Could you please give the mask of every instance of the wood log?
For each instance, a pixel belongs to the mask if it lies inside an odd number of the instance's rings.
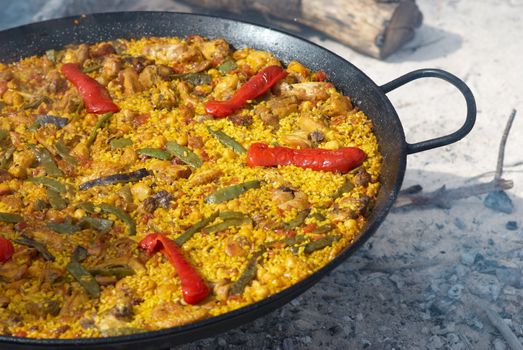
[[[296,30],[296,23],[307,26],[323,33],[342,43],[347,45],[361,53],[380,59],[384,59],[396,51],[407,42],[413,38],[415,29],[421,25],[422,15],[414,0],[285,0],[261,0],[257,1],[237,0],[181,0],[187,4],[198,7],[205,12],[223,11],[234,14],[236,18],[242,18],[244,13],[254,11],[263,16],[282,21],[279,24],[287,29]]]

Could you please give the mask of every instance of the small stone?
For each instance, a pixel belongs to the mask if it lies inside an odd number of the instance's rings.
[[[477,330],[482,330],[484,326],[482,322],[475,316],[473,317],[465,320],[466,324],[473,328]]]
[[[474,264],[476,257],[477,253],[473,252],[469,252],[461,254],[460,260],[463,265],[470,266]]]
[[[312,343],[312,339],[311,337],[307,335],[307,336],[300,337],[299,340],[304,344],[310,344]]]
[[[513,231],[518,229],[518,225],[516,221],[508,221],[505,226],[507,230],[509,230]]]
[[[503,191],[495,191],[497,192],[492,192],[487,195],[484,200],[484,204],[486,207],[496,211],[505,213],[510,214],[513,212],[513,205],[512,201],[508,195]]]
[[[431,350],[434,349],[439,349],[443,347],[444,345],[444,343],[441,337],[436,335],[434,335],[429,338],[429,341],[427,345],[427,348]]]
[[[511,286],[516,287],[520,287],[521,285],[521,274],[519,269],[511,267],[502,266],[501,268],[496,269],[496,276],[501,283]]]
[[[495,338],[493,342],[494,348],[496,350],[506,350],[506,346],[505,342],[501,339],[499,338]]]
[[[227,345],[227,341],[223,338],[219,337],[217,340],[219,346],[225,347]]]
[[[358,313],[356,316],[356,320],[361,322],[362,321],[364,320],[363,314],[362,313]]]
[[[454,224],[457,228],[461,230],[465,230],[466,229],[466,225],[464,221],[460,218],[455,218],[454,220]]]
[[[501,286],[497,278],[491,275],[489,275],[474,273],[468,280],[468,290],[473,294],[481,298],[486,299],[493,301],[497,300],[501,291]]]
[[[282,346],[283,350],[293,350],[294,348],[293,340],[290,338],[285,338],[282,343]]]
[[[300,305],[300,301],[296,299],[294,299],[289,303],[293,306],[298,306]]]
[[[464,288],[465,287],[461,284],[457,283],[450,287],[447,293],[447,294],[449,298],[457,300],[461,298],[462,291]]]

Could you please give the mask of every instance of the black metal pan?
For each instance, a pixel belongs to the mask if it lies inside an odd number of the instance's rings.
[[[54,20],[27,25],[0,32],[0,61],[6,63],[32,55],[42,54],[49,49],[58,49],[70,43],[91,43],[119,38],[134,38],[146,36],[184,36],[197,34],[211,38],[223,37],[236,48],[251,47],[272,52],[285,63],[295,58],[312,69],[325,71],[332,82],[355,102],[373,121],[381,152],[384,159],[381,171],[381,186],[376,205],[368,220],[367,226],[355,244],[347,248],[331,262],[314,274],[289,288],[262,301],[222,315],[179,327],[120,337],[60,340],[56,339],[44,340],[5,336],[0,336],[0,349],[156,349],[189,342],[216,334],[238,326],[266,314],[288,302],[305,291],[345,260],[373,234],[388,213],[399,191],[404,175],[407,155],[447,145],[459,140],[469,133],[475,123],[476,109],[474,97],[466,84],[450,73],[435,69],[424,69],[413,71],[382,86],[377,85],[355,66],[328,50],[295,36],[272,29],[234,20],[199,15],[159,12],[124,12],[91,15]],[[413,144],[407,143],[401,123],[393,106],[387,97],[387,93],[413,80],[428,77],[443,79],[457,88],[464,96],[467,106],[465,122],[459,130],[448,135]]]

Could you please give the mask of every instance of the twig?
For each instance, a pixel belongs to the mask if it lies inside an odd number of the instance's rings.
[[[461,186],[453,189],[447,189],[445,185],[435,191],[427,193],[422,193],[422,188],[418,185],[412,186],[400,192],[392,210],[394,211],[400,210],[404,211],[416,208],[421,208],[436,207],[450,209],[452,201],[482,194],[509,189],[513,187],[513,181],[500,178],[502,177],[505,149],[509,133],[517,111],[513,109],[508,120],[499,146],[497,164],[494,179],[490,182],[465,186]]]
[[[517,337],[496,312],[492,310],[486,305],[482,302],[477,302],[479,306],[486,314],[489,320],[496,329],[498,330],[505,340],[510,348],[513,350],[523,350],[523,345],[519,341]]]
[[[509,133],[515,117],[516,115],[516,109],[513,109],[510,115],[504,130],[500,144],[499,149],[497,162],[496,171],[494,178],[494,180],[498,180],[502,177],[503,167],[505,148]]]

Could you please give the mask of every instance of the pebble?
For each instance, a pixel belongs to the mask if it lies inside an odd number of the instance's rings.
[[[518,225],[516,221],[508,221],[505,226],[507,230],[509,230],[513,231],[518,229]]]
[[[283,350],[293,350],[294,348],[294,344],[292,339],[290,338],[285,338],[282,342],[282,346]]]
[[[470,266],[474,264],[476,257],[477,253],[475,252],[467,252],[462,254],[461,255],[460,260],[463,265]]]
[[[431,350],[434,349],[439,349],[443,347],[444,345],[444,343],[441,337],[436,335],[434,335],[429,338],[429,341],[427,345],[427,348]]]
[[[447,293],[447,294],[449,298],[457,300],[461,298],[462,292],[462,291],[464,288],[465,287],[461,284],[457,283],[450,287]]]
[[[225,347],[227,345],[227,341],[223,338],[221,337],[220,336],[217,340],[219,346]]]
[[[503,266],[500,268],[496,269],[496,276],[501,283],[518,288],[519,287],[521,286],[521,274],[519,269],[511,267],[507,267]]]
[[[512,201],[508,195],[503,191],[495,191],[497,192],[492,192],[487,195],[484,200],[484,204],[486,207],[496,211],[505,213],[510,214],[513,212],[513,205]]]
[[[454,219],[454,224],[457,228],[461,230],[465,230],[466,229],[466,225],[464,221],[460,218],[458,218],[458,217]]]
[[[499,338],[495,338],[493,342],[494,348],[496,350],[506,350],[506,346],[505,342],[501,339]]]
[[[475,273],[472,277],[468,279],[468,290],[473,294],[481,298],[486,299],[493,301],[497,300],[501,291],[501,286],[497,278],[491,275],[479,274]]]
[[[466,321],[465,321],[467,325],[477,330],[482,330],[484,326],[482,322],[475,316],[474,317],[466,319]]]

